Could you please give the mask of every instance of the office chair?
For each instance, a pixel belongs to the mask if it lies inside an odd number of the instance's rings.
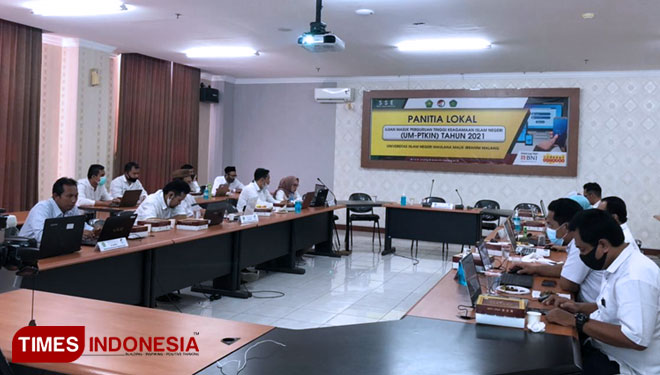
[[[482,229],[492,230],[496,229],[500,222],[499,217],[494,215],[486,214],[482,214]],[[492,200],[484,199],[476,202],[475,207],[476,208],[500,209],[500,204],[496,201]]]
[[[542,213],[541,207],[536,204],[532,203],[519,203],[514,207],[514,211],[517,210],[528,210],[534,212],[534,210],[537,214],[541,215]]]
[[[422,199],[421,204],[424,206],[429,205],[433,203],[446,203],[446,200],[440,197],[433,196],[429,196]],[[411,240],[411,257],[416,258],[418,253],[418,240]],[[446,243],[442,243],[442,253],[444,257],[446,250],[448,255],[448,249],[449,245]],[[415,254],[413,257],[413,246],[415,246]]]
[[[369,206],[354,206],[349,208],[349,218],[348,220],[349,228],[346,229],[350,231],[351,249],[353,246],[353,235],[352,230],[354,221],[373,221],[372,238],[372,246],[374,243],[376,230],[378,231],[379,247],[382,247],[380,232],[379,221],[380,219],[379,215],[373,213],[373,207]],[[372,201],[372,199],[367,193],[354,193],[349,196],[349,200],[360,201]]]

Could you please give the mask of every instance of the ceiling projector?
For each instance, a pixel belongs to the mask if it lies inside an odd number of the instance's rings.
[[[344,50],[345,46],[344,42],[337,36],[327,31],[326,30],[326,24],[321,21],[322,0],[316,0],[316,20],[310,23],[310,31],[302,34],[298,38],[297,43],[310,52],[331,52]]]

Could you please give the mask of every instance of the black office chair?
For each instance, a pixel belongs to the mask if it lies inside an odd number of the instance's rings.
[[[421,204],[428,207],[433,203],[446,203],[446,200],[440,197],[433,196],[429,196],[422,199]],[[418,253],[418,240],[412,240],[411,243],[411,257],[416,258]],[[446,250],[448,254],[448,244],[443,242],[442,247],[442,253],[444,257]],[[415,254],[413,257],[413,245],[415,248]]]
[[[348,229],[350,234],[351,248],[353,248],[353,240],[352,229],[354,221],[369,221],[373,222],[372,239],[372,245],[374,244],[376,231],[378,232],[379,246],[380,248],[382,246],[380,232],[379,220],[380,220],[379,215],[373,213],[373,207],[369,206],[354,206],[349,208]],[[372,201],[372,199],[367,193],[354,193],[349,196],[349,200],[360,201]]]
[[[482,214],[482,229],[491,230],[496,229],[500,222],[499,217],[494,215],[486,214]],[[497,201],[485,199],[476,202],[475,207],[476,208],[500,209],[500,205]]]
[[[541,207],[536,204],[532,203],[519,203],[514,207],[514,211],[517,210],[526,210],[533,211],[535,210],[537,214],[542,215],[542,212]]]

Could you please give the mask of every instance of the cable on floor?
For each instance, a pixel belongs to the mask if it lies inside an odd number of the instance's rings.
[[[223,363],[219,363],[216,365],[220,370],[223,375],[228,375],[223,371],[223,367],[232,362],[237,362],[237,370],[236,375],[238,375],[246,366],[248,361],[247,357],[250,350],[259,345],[265,343],[270,342],[283,347],[286,347],[286,345],[277,341],[273,340],[264,340],[259,342],[258,342],[251,346],[244,352],[243,361],[242,366],[240,360],[230,360]]]
[[[413,265],[416,265],[420,263],[420,260],[417,258],[409,257],[401,255],[395,252],[393,255],[399,257],[404,258],[410,260],[412,260],[414,262]]]

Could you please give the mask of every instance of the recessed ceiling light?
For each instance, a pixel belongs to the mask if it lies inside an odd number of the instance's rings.
[[[277,30],[281,32],[289,32],[293,30],[291,28],[283,27],[279,27]]]
[[[447,38],[443,39],[428,39],[406,40],[395,45],[400,51],[413,52],[438,51],[464,51],[486,49],[491,47],[491,43],[486,40],[478,38]]]
[[[414,22],[413,25],[415,26],[424,25],[427,23],[423,22]]]
[[[58,1],[46,0],[35,0],[23,3],[23,6],[31,10],[33,14],[43,16],[76,17],[104,15],[116,14],[134,8],[120,0],[62,0]]]
[[[588,13],[584,13],[581,15],[583,19],[593,19],[595,16],[595,14],[590,12],[586,12]]]
[[[255,56],[259,54],[257,51],[249,47],[238,47],[217,46],[213,47],[198,47],[189,49],[185,51],[187,57],[192,58],[217,58],[240,57],[244,57]]]
[[[369,16],[374,14],[375,13],[372,9],[368,9],[364,8],[362,9],[358,9],[354,12],[357,14],[363,16]]]

